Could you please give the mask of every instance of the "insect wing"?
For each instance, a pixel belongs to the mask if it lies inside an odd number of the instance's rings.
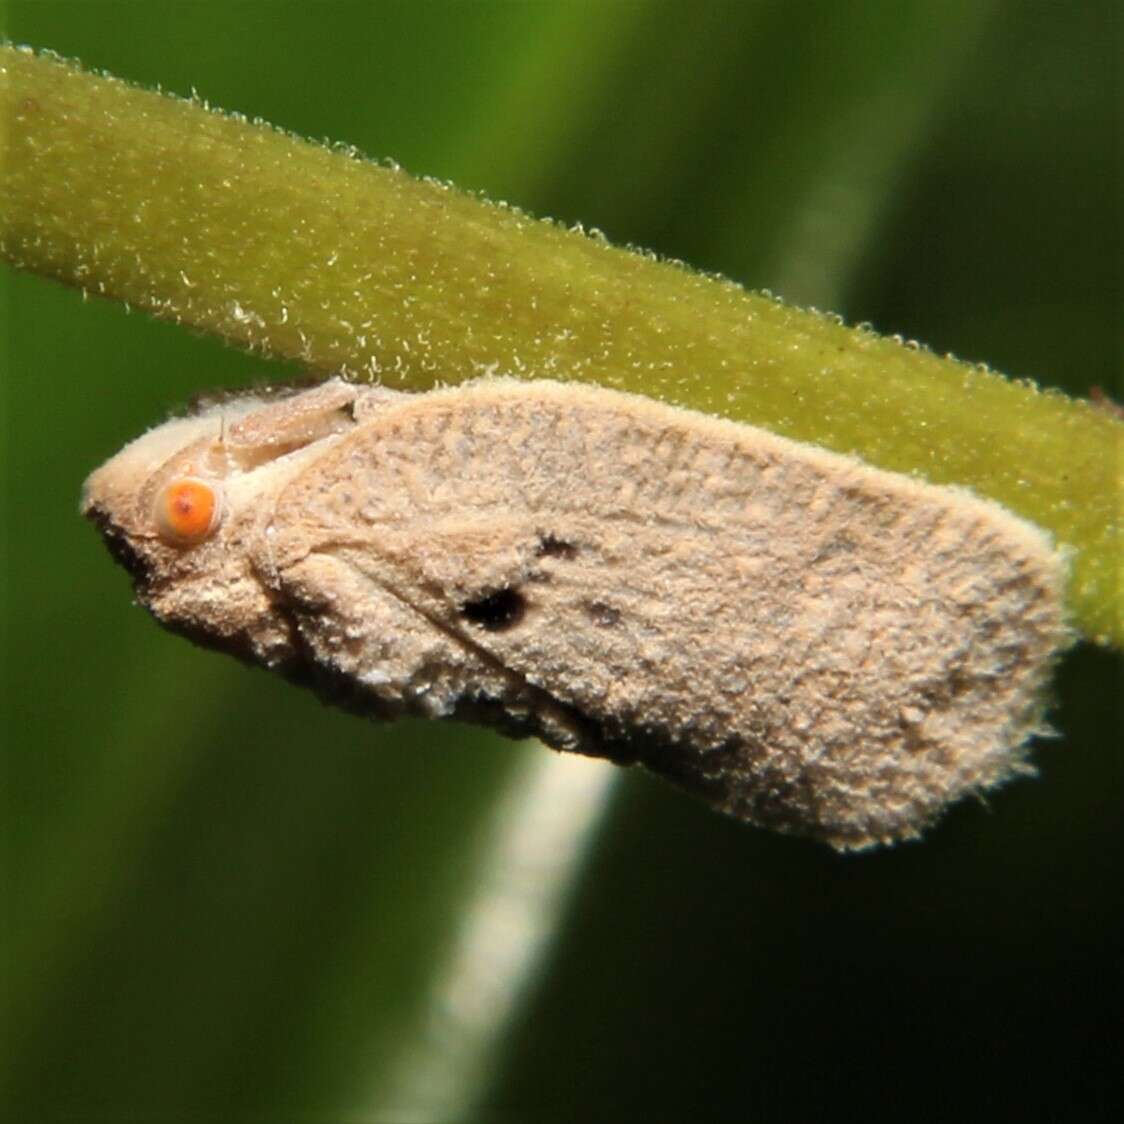
[[[342,440],[288,488],[283,500],[304,537],[298,553],[328,555],[410,609],[467,666],[492,669],[487,691],[515,692],[525,708],[531,690],[581,717],[593,752],[634,757],[703,791],[728,812],[783,827],[813,819],[837,842],[856,843],[908,833],[956,791],[988,786],[1019,767],[1016,750],[1038,721],[1038,691],[1049,652],[1057,643],[1055,560],[1041,535],[993,506],[947,489],[926,486],[750,429],[589,388],[495,382],[403,400]],[[467,674],[458,681],[466,694],[484,689]]]

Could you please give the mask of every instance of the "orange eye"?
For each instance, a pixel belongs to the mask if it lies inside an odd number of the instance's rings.
[[[198,477],[185,476],[173,479],[158,495],[154,514],[156,523],[162,536],[173,543],[190,544],[201,541],[210,535],[218,525],[221,515],[220,495],[216,488]]]

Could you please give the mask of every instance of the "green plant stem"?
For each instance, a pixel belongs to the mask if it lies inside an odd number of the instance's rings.
[[[937,482],[969,485],[1051,531],[1075,553],[1070,592],[1075,622],[1096,641],[1124,644],[1124,594],[1120,538],[1124,426],[1105,410],[901,343],[669,263],[360,158],[351,151],[312,144],[260,123],[88,72],[54,57],[0,46],[0,253],[11,263],[271,355],[298,359],[312,369],[420,389],[491,373],[590,381],[743,421]]]

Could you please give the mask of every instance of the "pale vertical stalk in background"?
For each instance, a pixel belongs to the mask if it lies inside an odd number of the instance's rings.
[[[590,845],[608,808],[619,770],[603,761],[529,747],[493,810],[472,868],[474,878],[459,912],[459,923],[447,954],[439,962],[420,1005],[417,1023],[404,1034],[402,1052],[368,1095],[373,1118],[403,1121],[470,1120],[487,1088],[504,1035],[550,949],[563,920]]]

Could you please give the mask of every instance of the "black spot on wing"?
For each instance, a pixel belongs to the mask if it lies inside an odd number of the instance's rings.
[[[553,557],[567,559],[573,559],[577,554],[577,546],[552,534],[540,534],[535,554],[540,557]]]
[[[526,612],[526,600],[519,590],[508,587],[490,593],[465,603],[461,607],[461,612],[464,618],[490,632],[505,631],[519,624]]]

